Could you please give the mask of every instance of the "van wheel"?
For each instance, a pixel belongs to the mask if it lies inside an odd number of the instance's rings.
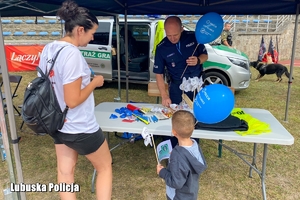
[[[207,72],[206,74],[205,72],[205,77],[206,77],[204,81],[205,86],[206,85],[213,84],[222,84],[228,86],[228,82],[225,76],[218,72]]]

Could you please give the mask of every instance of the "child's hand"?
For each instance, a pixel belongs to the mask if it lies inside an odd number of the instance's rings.
[[[158,164],[157,167],[157,174],[159,174],[160,170],[164,168],[161,164]]]

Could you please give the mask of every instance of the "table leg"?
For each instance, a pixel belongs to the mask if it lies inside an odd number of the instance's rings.
[[[266,166],[267,156],[268,144],[264,144],[263,157],[262,168],[261,177],[262,191],[263,199],[265,200],[267,199],[266,194],[265,178]]]
[[[221,158],[222,156],[222,140],[219,140],[218,149],[218,157]]]
[[[133,140],[140,135],[136,134],[136,136],[134,136],[131,138],[125,140],[121,142],[114,146],[115,147],[110,148],[109,138],[109,134],[110,133],[106,132],[106,139],[108,143],[110,150],[109,148],[112,157],[112,161],[113,160],[112,151],[118,147]],[[95,181],[97,173],[96,169],[95,168],[93,174],[92,178],[92,182],[91,187],[92,185],[91,192],[94,193],[95,191]],[[112,162],[113,165],[113,161]],[[116,132],[115,133],[116,135]]]
[[[95,184],[96,174],[97,172],[95,168],[93,173],[91,187],[91,192],[94,193],[95,191]]]
[[[264,144],[263,156],[262,165],[262,169],[263,170],[259,171],[256,165],[256,161],[257,145],[258,144],[254,143],[253,150],[253,154],[252,156],[250,155],[244,154],[237,151],[222,143],[221,144],[222,140],[216,141],[220,145],[232,152],[245,162],[249,167],[250,165],[249,176],[250,177],[252,177],[252,170],[253,170],[258,173],[259,176],[261,180],[262,190],[263,200],[265,200],[267,199],[266,194],[265,177],[266,169],[267,153],[267,149],[268,145],[266,144]],[[252,157],[252,162],[253,163],[248,162],[244,157],[244,156],[248,156]]]
[[[257,143],[254,143],[253,150],[252,164],[251,165],[256,167],[257,169],[256,164],[256,157],[257,147]],[[250,165],[249,173],[249,177],[252,178],[252,168]]]

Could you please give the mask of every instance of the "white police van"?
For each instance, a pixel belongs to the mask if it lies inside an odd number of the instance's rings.
[[[229,48],[223,45],[215,45],[205,44],[208,54],[208,59],[203,65],[206,75],[205,81],[211,83],[220,83],[232,87],[236,90],[241,90],[249,87],[251,74],[249,67],[249,61],[247,56],[243,53],[233,48]],[[155,35],[158,19],[143,19],[127,19],[128,28],[135,39],[134,51],[136,52],[135,59],[129,60],[128,75],[129,82],[146,84],[151,81],[155,81],[155,75],[153,71],[154,56],[153,53]],[[113,19],[101,19],[99,22],[99,27],[97,31],[94,35],[94,40],[89,43],[86,47],[80,47],[80,50],[95,73],[103,75],[106,81],[118,81],[117,43],[115,23]],[[126,74],[124,54],[122,52],[120,58],[120,75],[122,81],[126,80]],[[124,19],[120,19],[120,31],[124,24]],[[191,30],[192,29],[185,25],[185,29]]]

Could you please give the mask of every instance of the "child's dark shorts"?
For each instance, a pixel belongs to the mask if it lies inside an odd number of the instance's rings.
[[[87,155],[96,151],[103,143],[105,139],[105,137],[103,133],[101,128],[99,128],[99,130],[93,133],[86,133],[70,134],[59,132],[53,136],[52,137],[54,140],[54,144],[64,144],[74,150],[78,152],[78,154],[83,155]]]

